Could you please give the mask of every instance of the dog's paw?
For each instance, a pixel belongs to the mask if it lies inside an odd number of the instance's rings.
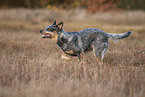
[[[71,59],[71,58],[64,55],[63,55],[60,57],[64,60],[70,61]]]
[[[80,64],[90,64],[90,62],[88,61],[81,61]]]

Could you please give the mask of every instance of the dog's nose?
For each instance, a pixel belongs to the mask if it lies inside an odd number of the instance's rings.
[[[40,30],[41,35],[42,33],[42,31],[44,30]]]

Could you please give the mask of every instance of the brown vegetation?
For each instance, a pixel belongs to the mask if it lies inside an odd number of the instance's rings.
[[[88,14],[85,10],[80,8],[67,10],[61,10],[57,8],[53,8],[52,10],[42,9],[25,9],[19,8],[21,9],[6,9],[0,10],[0,19],[13,20],[20,20],[33,21],[33,23],[36,23],[42,21],[49,21],[53,22],[54,19],[60,20],[63,21],[63,20],[68,21],[88,21],[103,22],[120,25],[121,24],[127,24],[132,25],[139,24],[137,25],[144,24],[145,22],[145,12],[143,11],[133,11],[115,12],[100,12],[93,14]]]
[[[81,30],[87,28],[93,28],[93,27],[101,29],[109,33],[122,33],[131,30],[135,32],[129,38],[121,40],[115,43],[110,40],[110,47],[105,57],[103,66],[98,65],[92,53],[87,53],[84,58],[89,60],[91,64],[86,64],[80,65],[78,59],[74,57],[71,61],[65,61],[60,58],[61,52],[55,43],[48,39],[42,39],[39,30],[51,23],[47,21],[39,21],[35,22],[30,20],[24,20],[2,19],[1,17],[0,22],[0,97],[144,97],[145,93],[145,43],[145,38],[144,40],[145,32],[145,24],[141,23],[140,25],[130,23],[127,19],[128,23],[123,25],[120,24],[116,25],[110,23],[105,23],[101,21],[95,21],[91,22],[87,21],[81,21],[79,22],[75,21],[71,22],[67,21],[64,22],[64,29],[67,31],[76,31]]]
[[[144,7],[145,1],[145,0],[138,0],[140,1],[136,0],[0,0],[0,8],[19,8],[17,7],[26,8],[47,8],[51,9],[52,5],[54,7],[60,8],[58,9],[62,8],[66,9],[79,7],[81,8],[85,8],[89,11],[88,12],[94,13],[99,11],[103,11],[118,10],[118,8],[121,9],[127,9],[132,10],[130,9],[137,10],[135,9],[141,10],[145,10],[145,5]]]
[[[82,0],[86,6],[88,11],[88,12],[95,13],[97,11],[106,11],[110,10],[117,9],[117,2],[118,4],[119,0]]]

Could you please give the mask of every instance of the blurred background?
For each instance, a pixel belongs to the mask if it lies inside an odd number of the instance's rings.
[[[17,8],[21,7],[26,8],[48,8],[48,9],[54,6],[58,8],[62,8],[66,9],[80,7],[85,8],[90,12],[94,13],[98,11],[105,11],[119,9],[117,8],[132,10],[145,10],[145,0],[138,0],[140,1],[136,0],[0,0],[0,7],[3,8]]]
[[[119,24],[123,23],[127,24],[131,23],[135,23],[140,24],[145,22],[145,12],[144,14],[145,8],[145,0],[98,0],[0,0],[0,18],[4,19],[23,20],[45,21],[48,20],[48,21],[52,21],[55,19],[61,20],[62,21],[66,20],[67,21],[92,21],[90,20],[95,21],[93,20],[113,23],[119,23]]]

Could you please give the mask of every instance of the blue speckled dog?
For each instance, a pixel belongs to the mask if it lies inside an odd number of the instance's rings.
[[[81,62],[81,63],[84,62],[83,56],[84,52],[90,49],[92,49],[99,63],[102,63],[103,61],[104,56],[106,53],[109,47],[108,39],[110,38],[114,40],[122,39],[127,37],[131,35],[133,33],[130,31],[125,33],[119,34],[106,33],[99,29],[94,28],[90,28],[76,32],[65,32],[63,28],[63,22],[61,22],[58,24],[57,25],[55,20],[54,23],[51,25],[46,27],[46,29],[40,30],[40,32],[42,35],[43,33],[42,38],[49,38],[55,41],[59,47],[63,52],[62,58],[65,59],[69,59],[67,60],[71,59],[65,55],[76,56],[77,56]]]

